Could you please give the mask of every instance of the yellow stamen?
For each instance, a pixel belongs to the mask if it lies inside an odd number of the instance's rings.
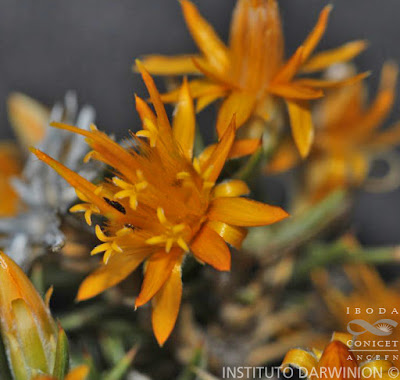
[[[71,207],[69,211],[74,213],[77,212],[84,212],[84,215],[86,223],[91,227],[92,223],[91,218],[92,214],[100,214],[100,211],[98,207],[92,204],[86,203],[81,203],[83,204],[78,204]]]
[[[96,225],[95,230],[96,235],[99,240],[103,242],[103,243],[97,246],[91,251],[91,256],[100,253],[104,251],[103,260],[106,265],[108,261],[115,253],[123,253],[123,249],[119,246],[116,240],[122,236],[132,232],[132,230],[128,228],[123,228],[117,231],[116,236],[106,236],[102,230],[99,225]]]
[[[150,245],[161,245],[165,244],[165,250],[168,254],[172,248],[174,244],[176,244],[185,251],[189,251],[189,248],[184,238],[184,233],[188,230],[188,226],[186,224],[182,223],[174,225],[169,222],[166,217],[163,209],[160,206],[157,210],[157,216],[160,222],[165,229],[165,233],[157,236],[155,236],[146,240],[146,243]]]
[[[149,139],[150,146],[153,148],[157,145],[156,144],[158,136],[158,130],[155,124],[149,119],[145,118],[143,122],[144,126],[144,129],[137,132],[135,136],[144,137],[148,139]]]
[[[138,203],[138,196],[139,192],[144,190],[148,186],[148,182],[144,178],[142,171],[138,170],[137,169],[136,174],[138,181],[136,184],[131,184],[124,181],[116,177],[113,178],[113,183],[117,186],[121,188],[122,190],[116,193],[114,197],[118,199],[129,198],[130,207],[134,210],[136,210]]]

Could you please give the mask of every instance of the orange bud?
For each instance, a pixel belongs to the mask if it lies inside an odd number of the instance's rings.
[[[51,373],[54,366],[58,331],[48,308],[30,281],[18,265],[5,254],[0,251],[0,331],[10,367],[11,372],[16,380],[26,380],[38,373]]]

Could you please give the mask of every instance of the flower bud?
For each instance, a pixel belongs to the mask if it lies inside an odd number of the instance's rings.
[[[63,336],[58,331],[56,324],[51,315],[49,309],[23,271],[4,253],[0,252],[0,331],[9,370],[13,379],[18,380],[30,379],[39,374],[52,374],[56,366],[56,357],[68,357],[67,343],[61,346],[57,336]],[[59,354],[59,350],[64,351],[64,355]]]

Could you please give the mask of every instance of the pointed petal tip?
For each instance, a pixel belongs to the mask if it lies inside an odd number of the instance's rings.
[[[230,272],[231,270],[231,263],[230,261],[225,263],[224,264],[224,265],[217,269],[220,271],[225,272]]]
[[[95,296],[95,295],[88,294],[88,293],[83,291],[82,286],[79,289],[74,301],[75,303],[79,303],[80,302],[85,301]]]
[[[141,59],[137,58],[134,60],[134,64],[132,65],[132,69],[134,73],[140,73],[140,71],[139,66],[144,67],[143,63],[142,63]]]
[[[141,299],[140,295],[140,293],[138,297],[136,297],[136,298],[134,306],[135,311],[140,307],[146,304],[148,301]]]
[[[142,76],[142,77],[147,75],[151,76],[150,75],[146,69],[144,65],[140,59],[135,59],[135,63],[137,70]]]
[[[172,332],[172,329],[171,331],[167,333],[163,332],[157,330],[157,331],[153,328],[154,335],[158,344],[160,348],[162,348],[170,336]]]
[[[140,59],[136,58],[135,61],[135,65],[139,68],[144,68],[144,67]]]
[[[37,154],[35,153],[39,150],[38,149],[32,146],[29,146],[28,148],[30,152],[31,152],[35,154]]]

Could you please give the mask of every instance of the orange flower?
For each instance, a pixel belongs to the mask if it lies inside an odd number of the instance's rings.
[[[82,365],[77,367],[72,370],[65,376],[64,380],[85,380],[89,374],[89,370],[88,366],[84,365]],[[34,380],[59,380],[55,377],[44,375],[39,375],[31,379]]]
[[[276,0],[238,0],[233,16],[229,46],[223,43],[212,28],[189,0],[181,0],[182,10],[191,35],[201,51],[201,55],[188,55],[175,57],[149,56],[144,61],[145,67],[152,73],[166,75],[189,74],[203,74],[204,78],[191,80],[190,87],[193,95],[197,100],[198,111],[219,98],[225,98],[219,110],[217,125],[219,137],[225,132],[233,112],[237,114],[237,127],[241,126],[253,117],[269,122],[281,123],[281,108],[277,100],[284,100],[289,113],[293,136],[300,153],[303,157],[307,156],[313,140],[313,129],[310,111],[310,101],[323,96],[323,89],[356,81],[366,75],[362,74],[344,81],[329,81],[317,79],[295,79],[298,72],[309,73],[322,70],[334,63],[348,61],[360,53],[366,46],[365,41],[354,41],[336,49],[312,55],[325,31],[331,6],[324,8],[315,27],[295,53],[285,62],[284,57],[284,43],[278,6]],[[174,91],[163,96],[163,101],[176,102],[178,98],[178,91]]]
[[[316,271],[313,275],[313,280],[322,295],[329,310],[335,318],[338,327],[342,329],[346,329],[350,321],[362,319],[372,325],[376,324],[377,321],[384,319],[390,319],[400,324],[399,308],[400,300],[400,295],[397,289],[388,288],[376,270],[372,267],[361,264],[349,265],[343,268],[351,286],[351,290],[346,293],[339,289],[332,286],[329,280],[327,272],[322,270]],[[364,333],[357,336],[355,342],[359,347],[358,355],[366,358],[369,354],[368,349],[371,347],[365,347],[363,342],[372,346],[372,343],[380,341],[379,345],[385,344],[386,349],[398,349],[397,345],[393,347],[395,341],[400,341],[400,331],[399,327],[387,326],[392,332],[386,336],[375,335],[373,332],[365,331],[357,325],[351,325],[350,328],[355,331],[359,331]],[[398,367],[400,362],[396,351],[392,360]],[[354,240],[348,240],[346,244],[357,245]],[[378,323],[377,328],[385,328],[385,326]],[[390,355],[390,351],[384,353]]]
[[[6,217],[15,215],[18,204],[18,197],[10,183],[10,178],[19,174],[21,170],[20,159],[17,147],[13,144],[4,142],[0,144],[0,217]]]
[[[18,140],[24,149],[33,144],[37,144],[44,136],[49,116],[48,110],[35,100],[25,95],[18,93],[14,93],[7,99],[9,119],[18,138]],[[21,162],[21,156],[19,148],[13,143],[3,142],[0,145],[0,217],[7,217],[15,215],[20,205],[19,198],[10,183],[11,177],[19,175],[22,169]]]
[[[386,63],[382,70],[380,88],[373,102],[368,107],[365,103],[367,90],[365,85],[361,82],[335,90],[326,96],[315,109],[315,121],[316,127],[315,143],[307,163],[305,174],[307,197],[314,201],[318,201],[334,190],[359,186],[367,176],[370,161],[376,153],[400,142],[400,123],[382,132],[377,131],[393,106],[397,75],[397,68],[394,64]],[[296,152],[294,145],[287,140],[280,148],[268,168],[269,171],[279,171],[286,170],[300,162],[300,158]],[[352,75],[347,68],[347,75]]]
[[[288,373],[290,366],[305,371],[308,379],[372,379],[382,379],[399,378],[398,371],[392,371],[393,364],[387,360],[372,359],[367,362],[359,364],[354,355],[351,348],[352,335],[344,333],[333,333],[332,340],[323,351],[315,349],[310,350],[296,349],[292,349],[286,355],[283,361],[281,368],[284,373]]]
[[[200,156],[193,159],[193,147],[195,127],[195,113],[188,85],[185,80],[180,92],[180,99],[171,128],[163,103],[151,77],[139,64],[140,69],[156,112],[154,114],[144,101],[136,97],[136,105],[145,129],[133,135],[132,147],[128,149],[123,148],[94,127],[88,132],[62,123],[54,126],[84,135],[93,150],[87,158],[97,159],[112,167],[115,174],[113,178],[98,185],[94,185],[38,150],[33,150],[36,155],[51,166],[75,188],[79,197],[84,203],[73,207],[71,211],[83,211],[89,225],[92,213],[104,215],[108,220],[105,233],[100,226],[96,226],[96,234],[102,243],[93,250],[92,254],[104,252],[104,265],[85,280],[79,290],[78,299],[83,300],[94,296],[121,281],[145,261],[145,275],[141,291],[136,300],[137,308],[153,298],[153,310],[152,319],[155,335],[160,345],[164,343],[173,329],[179,310],[182,292],[181,267],[184,258],[189,251],[201,262],[207,263],[219,270],[230,270],[230,253],[226,242],[238,248],[247,233],[245,227],[272,224],[288,216],[281,208],[263,204],[241,197],[249,192],[247,185],[238,179],[215,184],[227,158],[249,153],[257,147],[249,140],[234,142],[235,134],[234,118],[218,143],[207,148]]]

